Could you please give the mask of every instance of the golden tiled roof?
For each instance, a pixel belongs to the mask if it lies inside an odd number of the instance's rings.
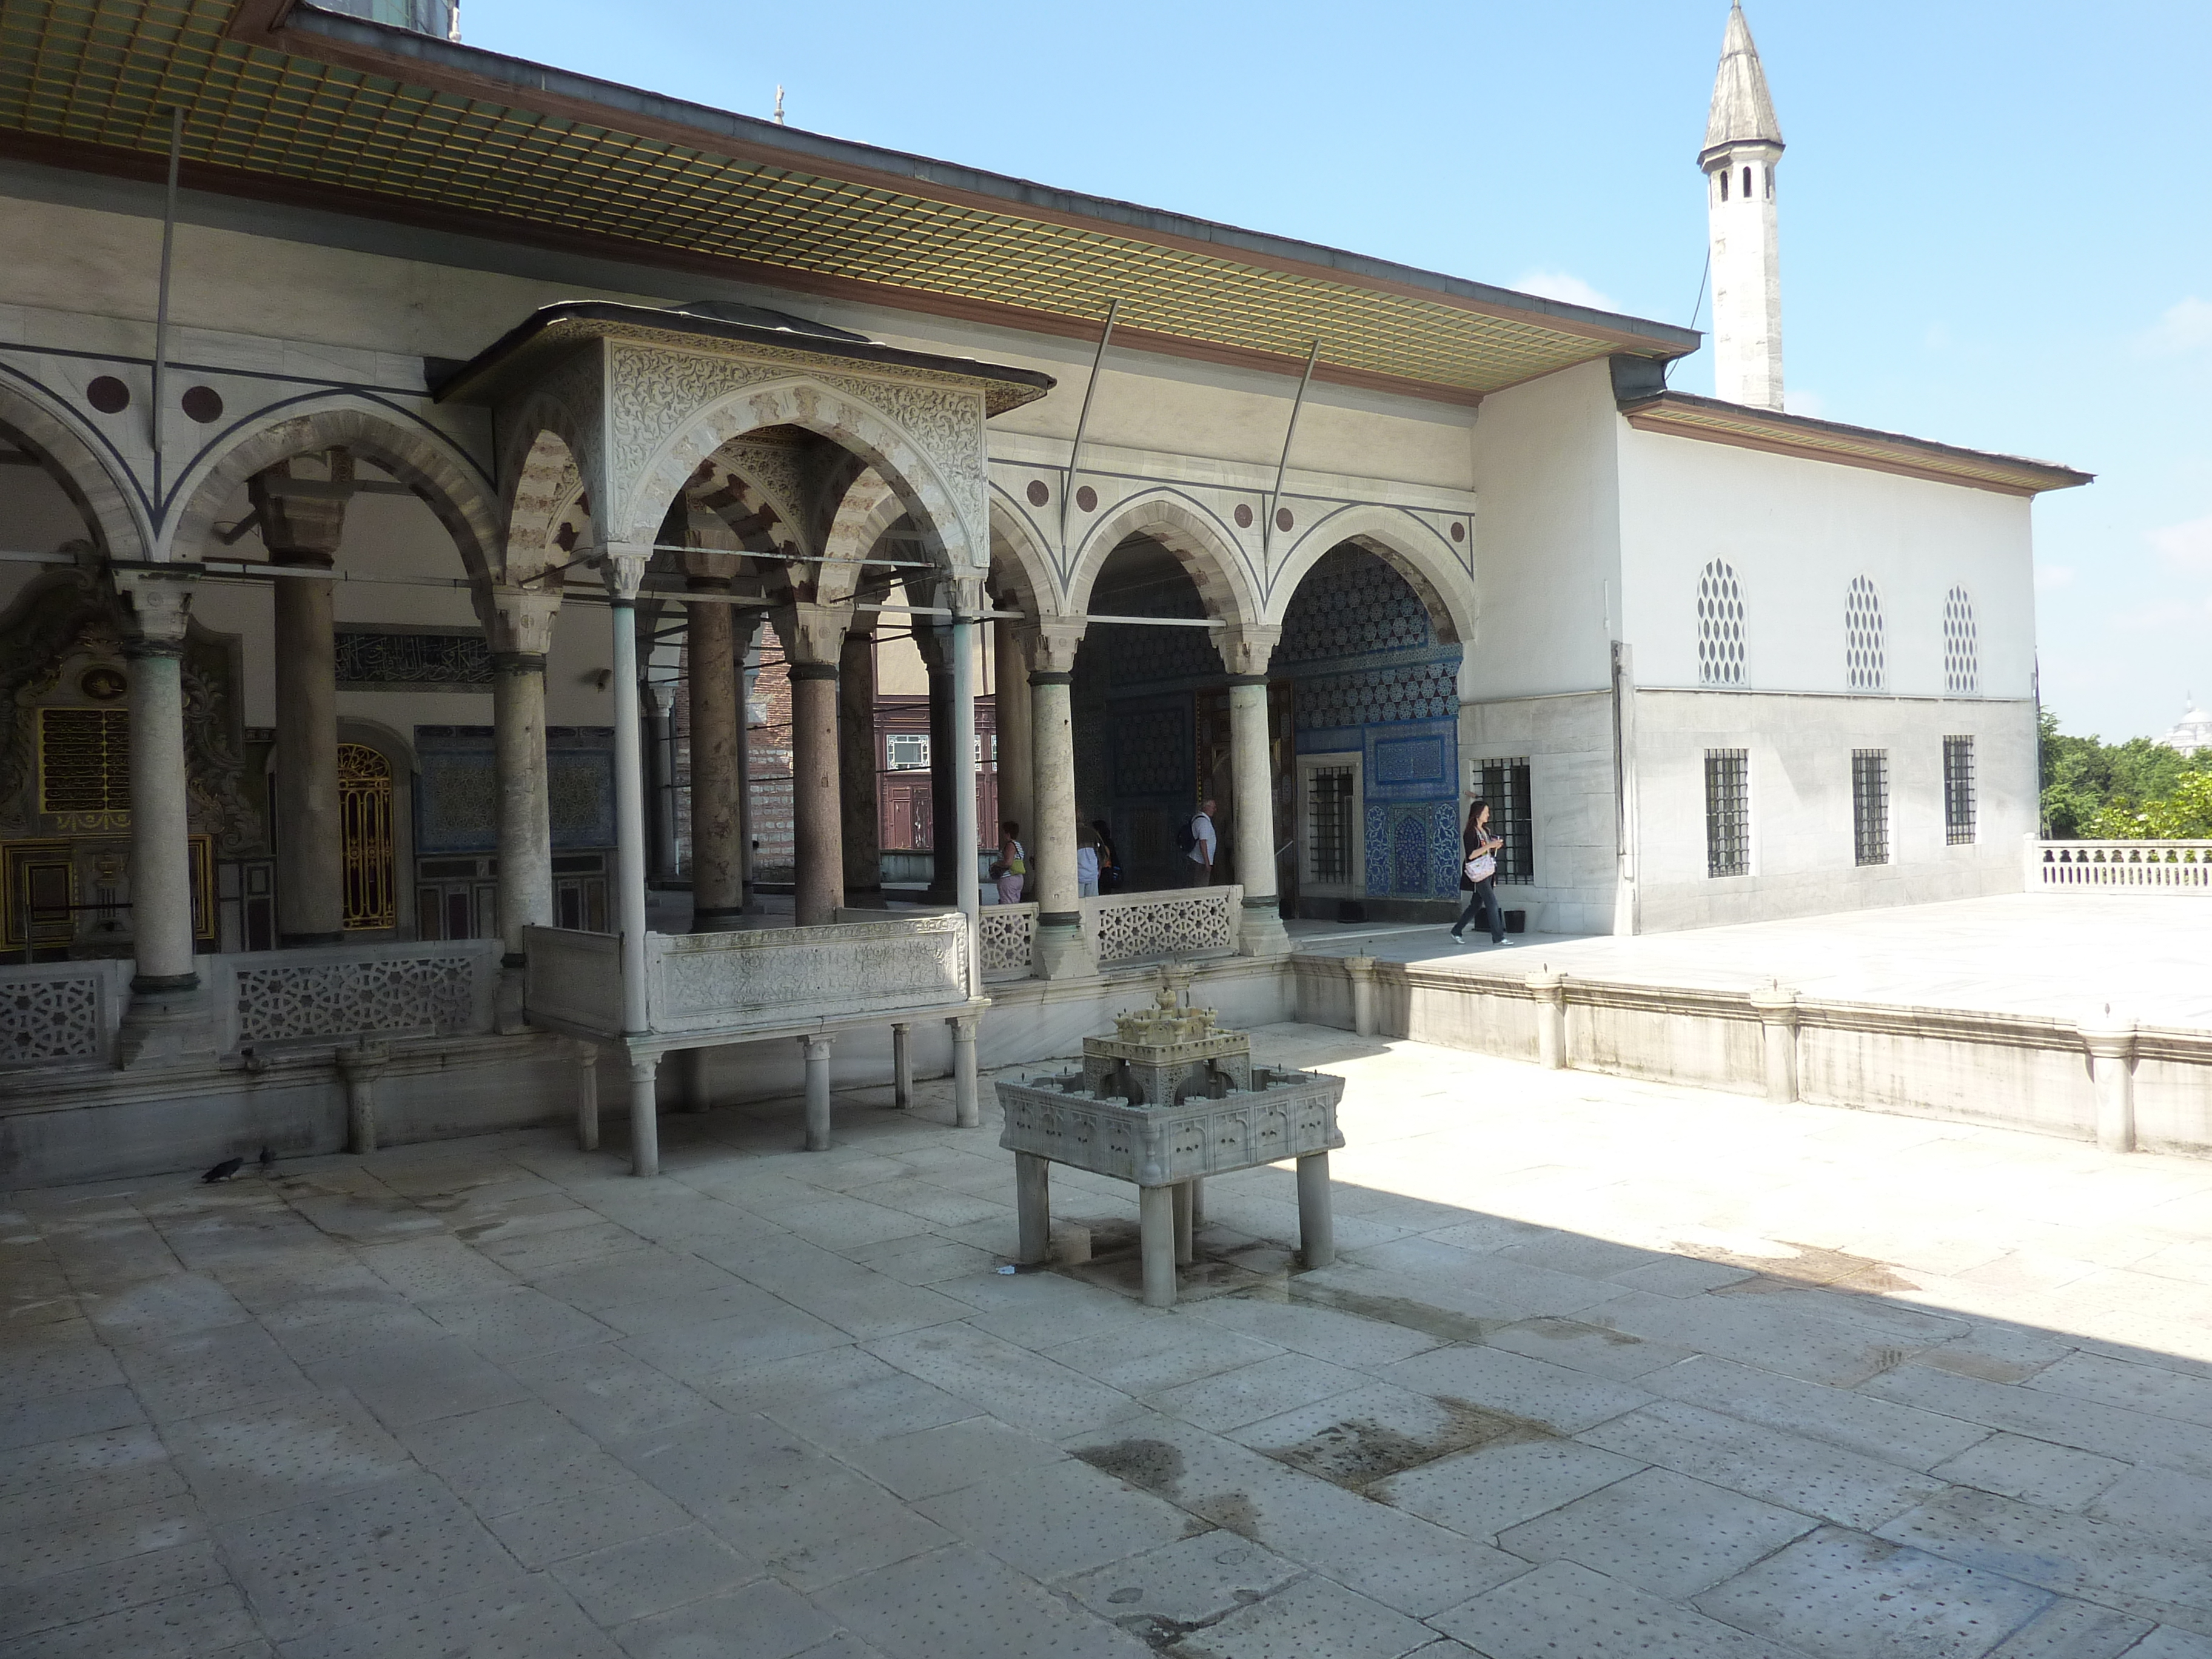
[[[1463,399],[1617,351],[1672,357],[1695,347],[1695,334],[800,133],[306,8],[270,30],[271,0],[0,0],[0,150],[112,171],[151,174],[167,147],[169,105],[185,107],[186,183],[686,266],[694,270],[1090,336],[1115,298],[1128,344],[1297,368],[1317,337],[1323,379],[1415,387]]]

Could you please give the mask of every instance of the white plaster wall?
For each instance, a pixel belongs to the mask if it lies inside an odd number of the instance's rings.
[[[1095,351],[1090,343],[773,289],[189,195],[178,234],[171,313],[176,325],[410,356],[472,357],[542,305],[592,297],[653,305],[708,297],[746,301],[857,331],[896,346],[1041,369],[1061,381],[1054,395],[994,422],[994,429],[1072,438]],[[160,240],[159,192],[19,167],[0,170],[13,246],[38,248],[40,257],[0,268],[0,303],[99,318],[152,319]],[[1273,466],[1279,459],[1298,378],[1120,348],[1109,356],[1087,434],[1095,441]],[[1316,381],[1301,415],[1297,459],[1304,466],[1456,489],[1468,487],[1474,408]],[[283,227],[281,235],[248,231],[252,224]]]
[[[1637,692],[1635,782],[1639,829],[1640,930],[1651,932],[2017,891],[2022,884],[2021,840],[2035,828],[2033,705],[1992,699],[1943,700],[1644,690]],[[1707,875],[1703,755],[1714,748],[1747,749],[1750,768],[1752,874],[1717,879]],[[1856,747],[1888,751],[1890,862],[1865,867],[1855,864],[1850,754]],[[1941,742],[1947,734],[1975,737],[1978,804],[1976,842],[1955,847],[1945,843]]]
[[[1942,611],[1948,589],[1964,585],[1973,599],[1979,642],[1980,695],[2014,698],[2032,696],[2035,627],[2029,501],[2022,497],[1633,429],[1619,422],[1624,636],[1634,646],[1639,684],[1692,687],[1698,685],[1696,586],[1703,565],[1717,556],[1735,566],[1746,604],[1747,689],[1845,692],[1844,595],[1853,575],[1870,575],[1882,595],[1889,694],[1944,696]]]
[[[1607,692],[1466,704],[1462,713],[1461,751],[1465,769],[1488,757],[1528,758],[1535,882],[1499,885],[1501,905],[1527,910],[1531,932],[1579,934],[1612,932],[1617,859],[1611,698]]]
[[[1598,362],[1494,394],[1485,402],[1475,433],[1474,485],[1480,504],[1475,534],[1479,622],[1467,644],[1461,695],[1472,701],[1607,688],[1610,678],[1606,596],[1620,605],[1622,513],[1616,475],[1616,414],[1607,365]]]

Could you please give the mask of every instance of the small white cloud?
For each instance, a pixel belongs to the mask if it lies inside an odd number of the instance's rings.
[[[2038,591],[2050,592],[2070,586],[2075,579],[2075,570],[2071,567],[2056,565],[2037,566],[2034,575],[2034,585]]]
[[[1785,391],[1785,412],[1819,419],[1827,414],[1825,398],[1818,392],[1800,388],[1791,388]]]
[[[1580,277],[1567,272],[1532,269],[1517,278],[1511,286],[1519,291],[1598,310],[1618,311],[1617,302]]]
[[[2182,570],[2212,570],[2212,516],[2148,532],[2148,539],[2168,565]]]
[[[2147,354],[2160,356],[2179,355],[2212,346],[2212,303],[2192,295],[2185,298],[2167,309],[2156,325],[2138,337],[2138,344]]]

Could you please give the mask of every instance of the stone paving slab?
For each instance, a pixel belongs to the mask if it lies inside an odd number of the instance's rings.
[[[538,1659],[742,1653],[750,1659],[989,1659],[992,1655],[1421,1655],[1426,1659],[2212,1659],[2212,1166],[1978,1128],[1750,1101],[1285,1025],[1256,1034],[1262,1054],[1346,1075],[1339,1265],[1294,1272],[1289,1170],[1249,1170],[1210,1188],[1211,1295],[1152,1310],[1112,1271],[1001,1273],[1012,1171],[985,1127],[955,1130],[942,1081],[896,1112],[877,1089],[844,1091],[833,1152],[796,1152],[797,1102],[667,1119],[667,1176],[646,1182],[543,1130],[303,1161],[210,1188],[187,1176],[0,1196],[0,1656],[162,1653],[233,1659]],[[1126,1235],[1127,1189],[1069,1179],[1058,1213]]]

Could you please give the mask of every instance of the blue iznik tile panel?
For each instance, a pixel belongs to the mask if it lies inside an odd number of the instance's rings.
[[[1363,757],[1366,892],[1374,896],[1449,900],[1458,893],[1457,678],[1462,647],[1437,641],[1427,610],[1408,584],[1380,558],[1349,545],[1329,553],[1302,581],[1289,610],[1273,665],[1292,678],[1297,749],[1302,753],[1359,752]]]
[[[1151,799],[1187,803],[1192,788],[1193,756],[1189,699],[1186,696],[1115,704],[1112,711],[1109,739],[1114,797],[1118,800]]]

